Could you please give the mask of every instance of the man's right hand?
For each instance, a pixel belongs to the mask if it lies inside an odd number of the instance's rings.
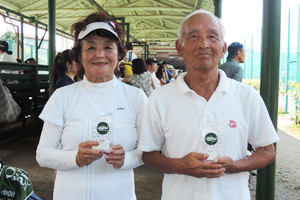
[[[221,164],[216,164],[206,159],[210,156],[207,154],[192,152],[182,158],[177,160],[177,162],[176,173],[181,174],[192,176],[199,178],[205,177],[209,178],[213,178],[222,176],[226,170]]]
[[[212,161],[207,160],[208,156],[207,154],[192,152],[188,154],[181,158],[169,158],[157,151],[151,152],[143,152],[143,160],[145,165],[150,168],[157,171],[168,174],[180,174],[187,175],[199,178],[205,177],[209,178],[213,178],[222,176],[226,170],[221,164],[215,163]]]

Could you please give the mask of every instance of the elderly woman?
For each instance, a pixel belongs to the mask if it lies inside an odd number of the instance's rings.
[[[56,90],[47,103],[40,116],[44,123],[40,141],[38,146],[36,159],[41,166],[50,168],[57,169],[53,198],[60,200],[73,199],[84,200],[105,200],[122,199],[131,200],[136,199],[133,169],[142,164],[141,153],[136,147],[140,136],[145,104],[147,100],[146,95],[139,89],[122,83],[113,75],[119,60],[124,57],[124,51],[122,45],[122,28],[116,24],[104,13],[92,13],[87,18],[72,25],[72,33],[75,32],[74,50],[80,63],[79,76],[83,74],[83,80]]]

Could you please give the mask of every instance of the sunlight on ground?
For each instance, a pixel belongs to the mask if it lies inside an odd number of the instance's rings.
[[[300,140],[300,126],[298,123],[297,126],[293,120],[292,121],[291,115],[287,114],[278,114],[278,123],[277,127],[286,133]]]

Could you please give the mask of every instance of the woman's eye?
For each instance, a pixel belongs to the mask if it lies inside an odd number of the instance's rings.
[[[94,47],[89,47],[86,49],[90,50],[94,50],[96,48]]]
[[[106,49],[113,49],[109,46],[108,46],[106,47],[104,48]]]

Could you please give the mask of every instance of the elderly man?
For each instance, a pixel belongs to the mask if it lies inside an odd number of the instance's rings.
[[[227,46],[224,40],[224,29],[221,21],[212,14],[203,10],[196,10],[185,18],[179,27],[176,46],[179,56],[183,57],[188,71],[182,74],[173,82],[154,91],[150,97],[146,108],[139,147],[143,152],[143,160],[146,166],[158,171],[165,173],[163,184],[162,200],[169,200],[195,199],[215,200],[250,200],[250,194],[248,186],[249,171],[267,166],[274,161],[276,156],[273,143],[279,140],[263,101],[259,95],[252,87],[228,78],[222,70],[218,70],[218,62],[224,56]],[[257,150],[250,156],[246,158],[247,145],[248,141]]]
[[[238,42],[233,42],[228,48],[228,53],[227,62],[220,65],[219,68],[220,69],[221,69],[226,73],[227,77],[231,78],[240,82],[242,82],[243,74],[243,68],[238,64],[243,63],[244,63],[245,59],[245,50],[243,47],[243,45]]]

